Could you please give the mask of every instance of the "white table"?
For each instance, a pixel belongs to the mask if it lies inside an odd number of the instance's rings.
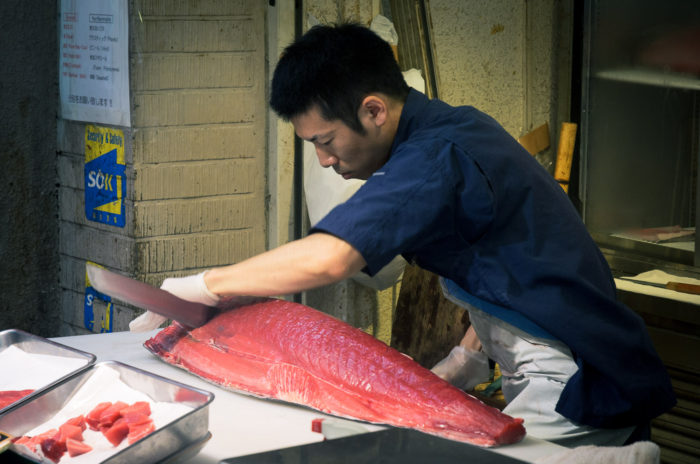
[[[154,356],[143,347],[143,342],[158,332],[154,331],[143,333],[124,332],[53,338],[54,341],[95,355],[98,362],[113,360],[213,393],[216,397],[209,406],[209,429],[212,436],[197,456],[187,462],[194,464],[214,464],[223,459],[322,441],[324,436],[311,430],[312,419],[332,417],[310,409],[275,401],[266,400],[227,391],[205,381],[181,369],[170,365]],[[564,448],[549,442],[527,436],[521,443],[493,449],[492,451],[513,457],[531,463],[541,457],[557,453]],[[382,427],[362,423],[368,432],[382,429]]]

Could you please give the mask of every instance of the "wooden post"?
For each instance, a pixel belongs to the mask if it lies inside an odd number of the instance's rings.
[[[563,122],[561,127],[558,146],[554,177],[560,184],[567,194],[568,192],[569,181],[577,129],[577,124],[573,123]]]

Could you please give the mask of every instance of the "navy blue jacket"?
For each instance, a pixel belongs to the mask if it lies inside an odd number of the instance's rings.
[[[556,411],[573,421],[597,427],[619,427],[640,424],[670,409],[676,402],[667,373],[654,349],[641,318],[617,300],[614,281],[604,257],[588,233],[572,203],[553,177],[492,118],[471,107],[453,107],[412,90],[405,103],[389,159],[349,200],[333,209],[312,231],[324,231],[350,242],[362,255],[371,276],[398,254],[434,273],[448,278],[473,297],[471,303],[484,310],[494,306],[518,313],[569,346],[580,369],[567,383],[558,403]]]

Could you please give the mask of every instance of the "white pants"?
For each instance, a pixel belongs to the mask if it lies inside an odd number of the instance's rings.
[[[534,337],[519,329],[446,293],[447,298],[468,310],[471,322],[482,344],[484,352],[500,366],[502,377],[502,389],[507,405],[503,412],[513,417],[524,418],[524,425],[529,435],[569,447],[589,445],[606,446],[621,446],[627,439],[635,427],[619,429],[602,429],[574,423],[555,411],[556,404],[568,380],[578,369],[570,350],[565,344],[559,341]]]

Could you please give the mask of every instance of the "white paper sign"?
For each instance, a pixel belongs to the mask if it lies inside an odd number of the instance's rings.
[[[60,89],[61,116],[66,119],[123,126],[130,125],[128,50],[128,9],[127,0],[61,0],[60,15],[59,85]]]

